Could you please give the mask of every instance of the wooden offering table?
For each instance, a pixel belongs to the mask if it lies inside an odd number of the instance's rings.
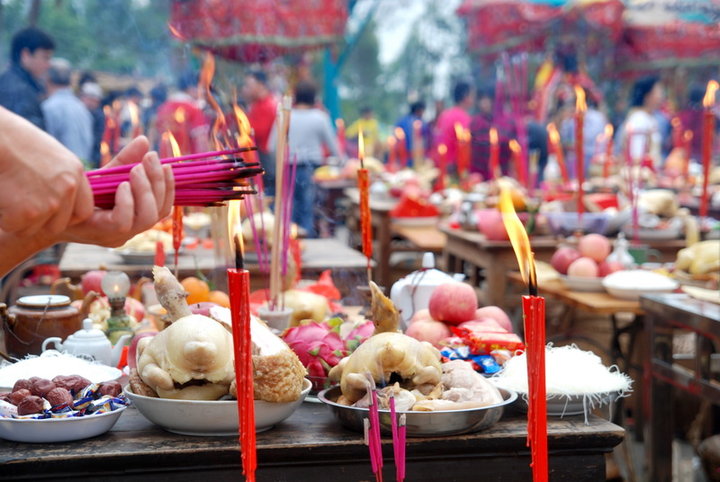
[[[175,482],[242,480],[238,437],[196,437],[177,435],[165,431],[147,421],[135,408],[129,408],[111,431],[94,439],[52,444],[25,444],[0,441],[0,480],[97,480],[122,482],[132,480],[171,480]],[[361,434],[344,429],[332,416],[327,406],[306,402],[288,419],[269,431],[257,435],[258,481],[369,480],[373,478],[367,449]],[[526,417],[505,415],[495,426],[479,433],[438,438],[407,438],[406,481],[476,481],[479,473],[487,481],[507,481],[530,480],[530,458],[526,442]],[[586,426],[582,416],[561,419],[550,418],[548,422],[550,481],[605,481],[605,455],[623,440],[624,429],[598,417],[590,416]],[[391,437],[383,436],[384,476],[387,480],[395,480]]]
[[[447,239],[443,252],[446,271],[464,273],[468,264],[470,268],[470,283],[475,286],[480,286],[480,269],[485,283],[483,287],[484,304],[505,307],[508,281],[507,275],[511,271],[517,270],[517,258],[509,241],[490,241],[481,232],[450,228],[446,225],[440,225],[439,230],[446,235]],[[531,243],[536,260],[549,261],[558,244],[554,238],[546,237],[531,238]]]
[[[369,204],[373,231],[374,249],[374,258],[376,263],[374,279],[389,292],[393,280],[391,276],[390,257],[393,252],[428,252],[439,253],[443,250],[446,240],[445,234],[441,233],[435,225],[416,225],[393,222],[390,213],[397,203],[397,199],[381,198],[373,198],[371,195]],[[360,233],[359,210],[359,192],[356,188],[345,189],[345,194],[353,205],[348,213],[347,225],[351,232]],[[393,244],[393,237],[398,237],[407,242],[405,246],[398,246]]]
[[[646,311],[646,332],[648,348],[644,364],[645,375],[649,378],[644,397],[645,412],[647,416],[646,431],[646,453],[648,469],[648,480],[659,481],[670,481],[672,477],[672,443],[675,431],[673,424],[673,389],[683,390],[716,405],[720,405],[720,382],[716,374],[711,373],[711,354],[717,351],[720,344],[720,305],[697,300],[684,294],[659,294],[642,296],[641,301],[642,308]],[[673,363],[673,330],[696,333],[696,340],[692,371]]]

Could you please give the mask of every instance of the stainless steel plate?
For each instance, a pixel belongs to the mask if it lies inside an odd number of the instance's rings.
[[[504,401],[498,404],[475,409],[425,412],[413,411],[397,412],[398,418],[401,413],[406,413],[407,435],[413,437],[428,437],[454,435],[476,432],[487,428],[499,421],[502,416],[504,407],[516,401],[517,395],[513,390],[499,389]],[[363,432],[363,420],[368,417],[369,409],[346,406],[335,402],[341,394],[340,387],[336,386],[322,391],[318,394],[318,398],[330,407],[333,413],[343,426],[359,432]],[[391,418],[389,410],[379,410],[380,429],[385,433],[391,433]]]

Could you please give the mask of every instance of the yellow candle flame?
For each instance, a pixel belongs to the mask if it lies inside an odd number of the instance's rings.
[[[344,120],[340,118],[339,118],[335,120],[335,124],[337,129],[340,130],[344,129],[345,125]]]
[[[172,133],[168,129],[162,136],[163,140],[167,141],[170,145],[173,156],[177,157],[181,156],[181,151],[178,143],[176,139]]]
[[[574,87],[576,98],[576,112],[580,113],[584,113],[587,109],[586,99],[585,92],[584,88],[578,85]]]
[[[531,286],[536,286],[536,276],[534,258],[528,236],[525,228],[516,213],[512,200],[511,189],[505,180],[499,182],[500,187],[499,208],[502,213],[503,221],[510,240],[517,258],[520,271],[523,281]]]
[[[440,144],[438,147],[438,152],[441,156],[447,154],[447,146],[444,144]]]
[[[495,147],[498,143],[498,133],[496,128],[492,126],[489,130],[489,138],[490,144]]]
[[[133,102],[128,102],[127,105],[128,111],[130,118],[132,128],[133,127],[135,127],[139,125],[139,111],[137,105]]]
[[[460,141],[464,139],[464,130],[462,126],[458,121],[454,125],[454,130],[456,135],[456,139]]]
[[[552,144],[556,146],[560,144],[560,138],[559,133],[554,123],[549,123],[546,129],[548,133],[548,135]]]
[[[690,142],[693,138],[694,137],[694,133],[690,130],[686,130],[683,135],[684,139],[686,142]]]
[[[703,106],[706,108],[711,108],[715,103],[715,97],[716,91],[720,88],[720,84],[714,80],[710,80],[707,85],[706,92],[703,101]]]
[[[681,121],[679,117],[676,116],[671,119],[671,124],[673,128],[679,128],[681,124]]]
[[[395,137],[391,136],[389,136],[387,140],[387,143],[390,149],[394,148],[397,142]]]
[[[180,107],[175,111],[174,116],[174,120],[179,124],[184,124],[186,120],[185,109],[182,107]]]
[[[612,139],[614,131],[612,124],[608,123],[609,124],[606,124],[604,131],[606,140],[607,139]]]
[[[364,154],[365,149],[364,142],[364,137],[361,129],[358,134],[358,157],[359,159],[361,164],[361,168],[364,168]]]
[[[394,131],[395,137],[399,140],[404,140],[405,138],[405,133],[403,129],[399,127],[396,127]]]
[[[241,230],[241,200],[231,200],[227,202],[228,208],[228,217],[227,222],[230,253],[234,256],[236,253],[236,245],[235,240],[238,239],[238,245],[241,254],[244,254],[244,249],[243,238]]]
[[[521,147],[519,143],[516,139],[511,139],[508,144],[508,146],[513,153],[517,155],[521,153]]]

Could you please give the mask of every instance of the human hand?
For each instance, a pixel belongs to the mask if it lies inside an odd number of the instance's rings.
[[[0,108],[0,186],[0,230],[22,238],[39,235],[51,238],[62,232],[69,225],[87,219],[93,212],[93,196],[81,163],[75,155],[50,136],[22,118],[4,109]]]
[[[106,167],[142,162],[130,171],[130,180],[120,184],[116,191],[114,208],[110,210],[95,209],[91,216],[85,221],[70,227],[60,235],[60,241],[88,243],[111,247],[119,246],[133,236],[150,228],[159,220],[170,214],[175,195],[174,179],[171,166],[162,166],[156,152],[148,152],[149,146],[148,139],[142,136],[130,142]]]

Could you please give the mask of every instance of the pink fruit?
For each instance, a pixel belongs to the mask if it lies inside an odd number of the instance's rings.
[[[468,284],[456,282],[443,284],[435,288],[430,297],[429,302],[429,312],[433,320],[443,321],[452,324],[456,325],[462,322],[472,320],[477,309],[477,299],[474,289]]]
[[[103,270],[93,270],[89,271],[82,275],[81,280],[81,287],[83,294],[87,295],[91,290],[104,295],[104,293],[102,290],[101,283],[103,278],[107,272]]]
[[[597,277],[599,271],[597,263],[592,259],[588,257],[581,257],[571,263],[568,269],[567,275],[577,277],[586,277],[588,278]]]
[[[480,333],[486,332],[487,333],[504,333],[509,332],[495,320],[488,317],[479,319],[465,322],[459,325],[459,328],[464,328]]]
[[[409,322],[410,324],[415,322],[417,321],[432,320],[432,318],[430,314],[429,309],[422,309],[417,311],[416,311],[411,318]]]
[[[138,343],[142,338],[150,336],[151,337],[156,335],[156,332],[143,332],[134,336],[129,347],[127,360],[129,368],[136,368],[137,364],[137,347]]]
[[[616,261],[607,262],[609,261],[604,261],[598,264],[599,272],[599,276],[604,277],[614,272],[623,270],[624,266],[620,263]]]
[[[501,212],[496,209],[484,209],[478,211],[476,215],[479,229],[482,234],[489,240],[509,240],[503,221]]]
[[[375,324],[369,320],[364,323],[356,327],[349,333],[345,336],[344,340],[347,352],[352,352],[360,344],[372,335],[375,329]]]
[[[611,251],[611,243],[605,236],[598,234],[588,234],[581,238],[578,244],[578,249],[581,255],[592,259],[598,263],[605,260]]]
[[[489,318],[494,320],[499,326],[512,333],[513,329],[512,322],[504,310],[496,306],[485,306],[476,310],[475,315],[475,319],[480,320],[480,319]]]
[[[330,369],[339,363],[342,358],[348,354],[345,343],[341,338],[339,334],[334,331],[325,323],[312,322],[290,328],[284,332],[282,336],[285,341],[298,356],[301,362],[308,370],[309,374],[313,377],[313,389],[318,390],[323,389],[325,380]]]
[[[573,248],[564,246],[557,249],[553,255],[550,262],[553,268],[561,274],[566,275],[568,271],[568,268],[572,262],[581,257],[580,252]]]
[[[427,319],[416,321],[410,324],[405,334],[420,341],[426,341],[438,347],[440,340],[451,336],[451,331],[445,323],[432,320]]]

